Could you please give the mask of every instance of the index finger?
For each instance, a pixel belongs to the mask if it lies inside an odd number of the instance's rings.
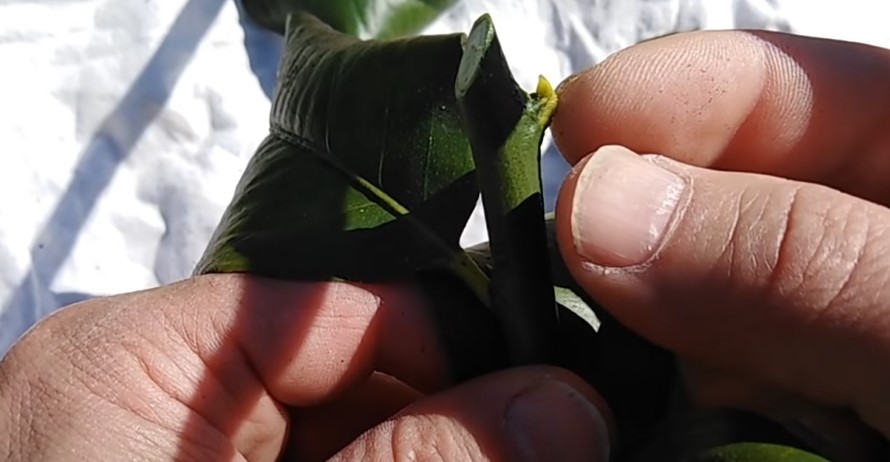
[[[645,42],[615,54],[602,63],[564,82],[559,88],[560,104],[552,126],[554,138],[563,155],[572,164],[603,145],[621,144],[637,152],[662,154],[699,166],[772,174],[802,181],[819,182],[871,200],[890,199],[890,185],[884,179],[890,171],[890,75],[890,50],[854,43],[760,31],[690,32]]]

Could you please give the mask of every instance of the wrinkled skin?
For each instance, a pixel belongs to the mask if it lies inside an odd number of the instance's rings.
[[[885,398],[890,380],[890,294],[887,283],[890,276],[890,132],[890,51],[863,45],[775,33],[734,31],[679,34],[625,50],[561,85],[561,106],[553,124],[554,138],[573,169],[559,195],[557,215],[558,241],[574,277],[615,316],[642,335],[684,357],[689,386],[701,403],[753,409],[797,426],[807,426],[845,449],[851,460],[860,460],[864,442],[853,414],[886,437],[890,435],[890,403]]]

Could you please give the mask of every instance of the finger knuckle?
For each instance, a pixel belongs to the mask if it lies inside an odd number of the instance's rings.
[[[846,305],[853,291],[859,290],[856,283],[867,269],[863,264],[865,256],[873,242],[872,218],[867,209],[867,204],[839,198],[835,192],[816,186],[798,186],[782,200],[785,210],[783,223],[777,236],[772,268],[765,285],[766,299],[785,305],[801,305],[804,315],[821,316],[835,308]]]
[[[789,211],[794,208],[799,191],[793,187],[766,187],[760,184],[744,188],[730,201],[724,204],[727,216],[723,221],[727,223],[727,231],[718,237],[721,246],[718,257],[712,269],[711,280],[721,285],[721,289],[730,294],[766,298],[776,289],[783,289],[775,284],[781,278],[776,275],[783,270],[779,267],[782,263],[780,256],[784,249],[795,245],[793,241],[798,238],[789,227]]]

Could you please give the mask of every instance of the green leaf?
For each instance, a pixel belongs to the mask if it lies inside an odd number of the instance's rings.
[[[754,413],[724,408],[702,407],[693,405],[674,410],[661,422],[648,438],[629,447],[631,453],[630,462],[747,462],[751,461],[780,462],[798,460],[805,462],[826,462],[821,458],[807,452],[808,445],[777,421]],[[786,458],[790,456],[800,456],[800,459]]]
[[[554,293],[557,303],[573,313],[583,320],[594,332],[598,332],[602,323],[593,308],[580,296],[571,289],[566,287],[554,286]]]
[[[418,32],[459,0],[243,0],[244,8],[252,18],[264,27],[283,34],[285,27],[285,19],[289,13],[304,11],[314,15],[341,32],[358,37],[387,39],[412,35]]]
[[[423,37],[386,42],[362,41],[335,31],[311,15],[297,12],[288,19],[285,52],[271,118],[271,132],[251,160],[196,272],[244,272],[291,279],[329,279],[333,277],[357,281],[381,281],[407,278],[421,268],[448,267],[485,301],[487,279],[459,247],[459,238],[478,196],[473,159],[452,88],[462,53],[462,35]]]
[[[683,462],[828,462],[828,460],[803,450],[783,445],[760,443],[745,442],[727,445],[712,449],[688,459]]]

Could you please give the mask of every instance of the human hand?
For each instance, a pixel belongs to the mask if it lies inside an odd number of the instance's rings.
[[[553,128],[560,147],[573,163],[600,145],[616,143],[714,169],[754,171],[830,186],[862,198],[856,199],[826,188],[748,174],[699,169],[663,159],[658,163],[688,181],[664,242],[640,250],[641,235],[607,229],[598,206],[577,214],[584,259],[574,251],[571,217],[581,206],[629,199],[638,206],[668,174],[645,176],[640,161],[612,149],[601,152],[593,171],[581,176],[582,187],[592,178],[605,188],[580,187],[577,173],[568,179],[559,204],[558,221],[564,253],[577,279],[626,324],[686,357],[691,385],[701,401],[811,419],[835,414],[810,410],[809,401],[853,410],[887,436],[889,416],[879,394],[887,382],[884,294],[878,256],[884,251],[887,192],[879,174],[888,148],[886,90],[880,87],[890,73],[886,52],[852,45],[765,34],[759,37],[712,33],[677,36],[633,47],[562,88],[562,104]],[[559,460],[593,459],[607,449],[601,417],[584,412],[596,398],[591,390],[566,372],[545,368],[524,368],[500,373],[449,389],[441,352],[416,294],[391,288],[280,283],[238,276],[209,276],[164,288],[89,302],[64,310],[39,324],[0,362],[0,410],[10,409],[0,427],[0,453],[13,459],[177,458],[273,460],[284,446],[307,458],[389,458],[401,454],[449,458],[513,458],[529,446]],[[622,191],[602,178],[627,178],[633,194],[594,197],[599,190]],[[530,427],[513,418],[514,402],[530,403]],[[621,212],[624,227],[645,216],[626,206]],[[528,429],[520,444],[510,438],[510,428]],[[543,382],[550,393],[523,391]],[[767,43],[791,44],[786,55]],[[586,193],[573,202],[575,189]]]
[[[445,372],[444,353],[419,295],[407,287],[288,283],[236,275],[211,275],[148,291],[93,300],[63,309],[34,326],[0,363],[0,460],[273,460],[284,451],[286,459],[317,460],[333,456],[334,460],[607,460],[608,440],[605,423],[592,403],[600,398],[583,381],[565,371],[542,366],[503,371],[451,388]]]
[[[849,409],[885,437],[890,437],[890,289],[890,136],[890,51],[861,45],[772,33],[735,31],[682,34],[644,43],[619,53],[560,86],[560,106],[552,127],[557,146],[575,167],[561,190],[556,212],[558,241],[572,274],[592,296],[628,327],[682,356],[689,387],[699,403],[749,409],[816,432],[855,455],[867,447],[860,425],[841,410]],[[640,157],[633,152],[665,155]]]

